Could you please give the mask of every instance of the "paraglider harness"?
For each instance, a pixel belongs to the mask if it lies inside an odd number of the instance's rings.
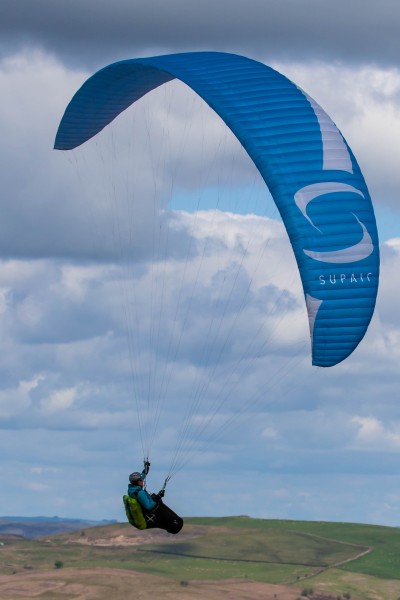
[[[126,515],[128,520],[131,525],[140,530],[147,529],[147,523],[141,506],[136,497],[131,497],[127,495],[123,495],[123,499]],[[138,495],[136,491],[135,496]]]
[[[123,496],[123,500],[126,514],[128,520],[131,525],[139,530],[143,530],[151,526],[156,520],[156,516],[155,514],[162,502],[160,495],[160,492],[164,492],[168,481],[171,478],[168,476],[165,481],[163,486],[158,495],[152,494],[153,499],[157,499],[157,505],[150,511],[144,512],[140,503],[137,499],[138,490],[135,492],[133,497],[126,495]]]

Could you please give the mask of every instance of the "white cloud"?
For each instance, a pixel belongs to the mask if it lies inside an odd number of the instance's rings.
[[[31,392],[36,389],[43,378],[43,375],[36,375],[33,379],[20,381],[16,387],[2,390],[0,392],[0,419],[7,419],[11,417],[26,413],[32,404]]]
[[[48,485],[40,482],[27,482],[24,486],[25,488],[31,492],[46,493],[50,488]]]
[[[11,299],[11,292],[10,288],[0,288],[0,315],[4,314],[7,310],[8,306],[10,305]]]
[[[380,449],[392,449],[400,452],[400,424],[398,425],[392,423],[390,427],[385,427],[383,423],[376,418],[371,416],[367,417],[354,416],[351,421],[359,427],[356,435],[355,442],[359,446],[364,447],[370,450],[379,448]]]
[[[72,407],[76,400],[78,396],[78,392],[76,388],[68,388],[53,391],[48,397],[42,399],[40,403],[42,410],[47,413],[59,412],[64,411]]]
[[[279,435],[277,431],[272,427],[266,427],[262,432],[262,436],[269,439],[275,439],[279,437]]]
[[[59,470],[55,468],[51,467],[43,466],[35,466],[30,469],[30,473],[34,475],[43,475],[57,473]]]
[[[62,294],[67,296],[77,302],[82,302],[84,300],[91,282],[100,279],[103,274],[101,267],[75,265],[67,264],[62,266],[61,273],[61,278],[60,285],[62,290]]]

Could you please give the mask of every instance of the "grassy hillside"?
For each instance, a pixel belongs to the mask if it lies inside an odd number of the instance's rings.
[[[56,572],[58,578],[62,569],[100,569],[134,571],[165,578],[172,582],[221,582],[229,580],[288,586],[292,590],[294,600],[305,587],[335,595],[350,594],[352,599],[397,600],[400,596],[400,530],[396,528],[352,524],[262,520],[243,517],[229,517],[220,519],[204,518],[188,518],[181,534],[174,536],[155,530],[140,532],[125,524],[110,525],[92,528],[82,531],[33,540],[3,540],[4,546],[0,546],[0,597],[3,598],[1,584],[4,576]],[[56,560],[61,568],[55,569]]]
[[[363,547],[371,547],[373,551],[353,561],[341,566],[341,569],[392,579],[400,579],[400,528],[387,527],[371,525],[343,523],[267,520],[253,519],[245,517],[226,517],[221,519],[207,518],[194,518],[186,521],[195,524],[227,526],[233,528],[249,528],[263,531],[290,532],[295,532],[300,535],[301,533],[325,538]]]

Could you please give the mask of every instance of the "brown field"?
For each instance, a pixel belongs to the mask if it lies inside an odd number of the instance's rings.
[[[18,576],[0,576],[0,596],[2,600],[121,600],[135,599],[142,600],[153,600],[157,598],[169,600],[194,600],[207,598],[207,600],[293,600],[298,596],[300,591],[292,587],[252,582],[244,580],[175,582],[163,577],[119,569],[67,569],[18,574]]]

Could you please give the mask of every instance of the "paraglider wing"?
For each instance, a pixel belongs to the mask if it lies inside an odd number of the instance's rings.
[[[365,334],[374,310],[379,276],[379,247],[374,213],[366,184],[354,156],[334,123],[312,98],[276,70],[244,57],[224,53],[198,52],[122,61],[110,65],[92,76],[75,95],[67,108],[57,133],[55,148],[65,150],[75,148],[94,136],[131,104],[151,90],[175,78],[185,83],[207,102],[227,124],[249,154],[269,188],[279,210],[291,241],[300,272],[308,311],[312,346],[313,365],[332,366],[348,357]]]

